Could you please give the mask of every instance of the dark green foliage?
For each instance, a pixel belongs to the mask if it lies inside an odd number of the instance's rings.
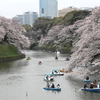
[[[36,32],[36,30],[41,29],[44,36],[45,33],[46,34],[51,27],[53,22],[53,20],[48,18],[39,17],[35,22],[33,26],[33,28]]]
[[[72,48],[72,43],[70,42],[66,42],[68,43],[62,43],[61,47],[62,49],[66,49],[66,48],[71,50]]]
[[[68,13],[63,17],[56,17],[52,19],[40,17],[37,19],[33,25],[33,30],[35,30],[35,31],[39,29],[41,29],[43,33],[43,34],[47,34],[45,33],[49,31],[48,30],[53,26],[60,25],[72,25],[73,24],[78,20],[84,19],[85,17],[90,15],[90,11],[85,10],[81,10],[77,11],[76,10],[72,11]]]
[[[63,18],[64,17],[56,17],[58,18],[54,18],[53,21],[53,26],[60,25]]]
[[[38,45],[38,43],[33,43],[30,47],[30,49],[32,49]]]
[[[26,29],[27,33],[28,32],[32,30],[32,27],[28,24],[26,24],[22,26]]]
[[[90,15],[90,11],[85,10],[81,10],[77,11],[75,10],[73,11],[68,13],[63,17],[61,22],[59,23],[61,24],[68,25],[72,25],[73,24],[78,20],[84,19],[85,17]]]

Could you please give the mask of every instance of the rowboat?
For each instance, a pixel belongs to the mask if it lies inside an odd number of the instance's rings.
[[[43,89],[48,90],[59,91],[61,91],[61,88],[53,88],[49,87],[48,89],[48,87],[44,87]]]
[[[67,57],[65,61],[70,61],[69,57],[68,59]]]
[[[91,88],[93,89],[89,88],[81,88],[81,90],[85,91],[96,92],[100,92],[100,88]]]
[[[55,60],[58,60],[58,58],[55,58]]]
[[[90,80],[86,80],[85,78],[84,82],[90,82]]]
[[[42,63],[38,63],[38,65],[42,65]]]
[[[42,63],[43,62],[39,61],[38,65],[42,65]]]
[[[58,57],[56,55],[55,60],[58,60]]]
[[[45,74],[44,79],[44,81],[50,82],[48,81],[54,81],[54,79],[53,74]]]
[[[31,58],[29,57],[25,60],[31,60]]]
[[[62,69],[63,70],[59,70],[61,71],[59,72],[70,73],[74,71],[66,71]]]
[[[52,74],[57,76],[61,76],[65,74],[59,71],[61,70],[57,69],[53,69],[55,70],[52,70]]]

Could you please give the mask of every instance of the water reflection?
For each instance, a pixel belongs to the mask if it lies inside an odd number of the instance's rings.
[[[14,73],[18,72],[19,73],[21,69],[22,68],[28,65],[28,62],[25,60],[15,60],[17,61],[5,62],[0,63],[0,74],[8,74],[11,73],[9,74]]]
[[[0,63],[0,100],[52,100],[68,100],[96,100],[100,98],[100,93],[94,93],[83,91],[81,91],[82,86],[83,88],[84,83],[82,79],[78,79],[71,77],[67,74],[66,74],[63,76],[55,76],[55,79],[54,84],[58,84],[59,83],[62,89],[60,92],[52,91],[48,91],[43,89],[44,86],[46,86],[46,82],[43,80],[44,76],[44,74],[48,74],[49,73],[54,69],[61,69],[67,66],[68,62],[65,61],[65,58],[68,56],[64,54],[60,54],[59,59],[57,62],[55,59],[55,53],[46,52],[38,51],[25,51],[26,57],[31,57],[31,60],[22,59],[14,61]],[[42,65],[38,65],[39,60],[40,60],[44,63]],[[26,97],[26,90],[28,95]]]

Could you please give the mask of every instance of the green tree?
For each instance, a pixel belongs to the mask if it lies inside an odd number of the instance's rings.
[[[27,24],[23,25],[23,26],[26,30],[28,32],[32,30],[32,29],[31,25]]]

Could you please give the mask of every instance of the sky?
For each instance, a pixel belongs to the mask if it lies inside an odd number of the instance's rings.
[[[39,0],[0,0],[0,16],[2,16],[6,18],[12,18],[16,16],[17,15],[23,15],[23,13],[28,11],[37,12],[39,15]],[[58,10],[60,10],[64,8],[70,7],[71,6],[79,8],[82,7],[94,7],[92,8],[99,6],[100,6],[100,0],[57,0],[58,2]]]

